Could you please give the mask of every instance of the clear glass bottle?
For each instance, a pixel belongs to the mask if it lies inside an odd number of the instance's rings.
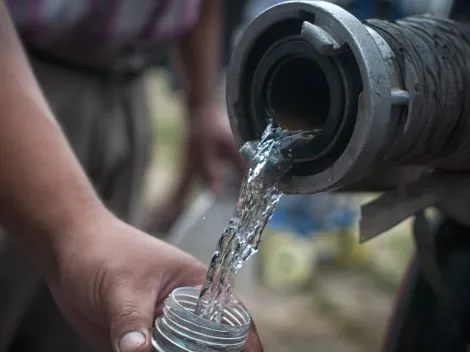
[[[235,301],[225,309],[223,322],[219,323],[199,317],[194,312],[199,296],[200,290],[195,288],[183,288],[175,289],[165,301],[164,315],[156,319],[155,326],[152,332],[152,343],[155,352],[225,352],[242,352],[248,336],[250,326],[250,316],[242,304]]]

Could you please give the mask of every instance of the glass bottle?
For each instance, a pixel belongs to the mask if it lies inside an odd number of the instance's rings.
[[[193,314],[199,297],[200,289],[185,287],[174,290],[166,300],[162,316],[156,319],[155,326],[152,332],[152,343],[154,352],[197,352],[201,351],[208,352],[242,352],[248,336],[250,326],[250,316],[242,304],[235,300],[225,309],[223,321],[219,323],[205,319]]]

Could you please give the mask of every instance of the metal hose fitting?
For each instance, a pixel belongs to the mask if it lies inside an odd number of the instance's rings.
[[[290,1],[272,7],[261,14],[247,28],[236,47],[227,74],[227,107],[233,133],[240,146],[259,139],[269,120],[273,119],[286,129],[316,131],[318,135],[295,152],[296,158],[294,166],[278,186],[286,193],[312,193],[340,188],[359,179],[378,162],[393,165],[414,165],[456,171],[468,171],[470,166],[470,115],[470,34],[469,27],[450,20],[421,16],[409,18],[395,23],[376,20],[362,22],[338,6],[324,1]]]

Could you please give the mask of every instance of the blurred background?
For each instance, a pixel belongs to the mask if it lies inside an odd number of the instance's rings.
[[[236,291],[248,307],[255,320],[266,350],[274,352],[295,351],[378,351],[387,325],[387,320],[393,308],[395,294],[413,248],[410,223],[406,221],[368,244],[358,246],[357,224],[360,218],[360,205],[374,198],[375,194],[321,194],[312,196],[285,196],[264,232],[260,253],[248,262],[237,278]],[[156,143],[147,184],[147,205],[152,208],[165,201],[174,184],[174,175],[181,170],[182,151],[181,147],[184,136],[184,125],[181,96],[170,69],[162,59],[147,77],[147,86],[153,119],[153,125]],[[236,184],[227,183],[227,197],[215,197],[209,192],[193,187],[188,207],[178,221],[170,227],[167,234],[162,234],[167,240],[208,263],[217,241],[231,214],[238,189]],[[360,18],[382,18],[392,20],[409,15],[430,12],[442,16],[449,14],[452,3],[444,0],[365,1],[332,0]],[[247,24],[263,10],[281,1],[226,1],[226,28],[223,58],[226,65],[230,56],[230,49]],[[220,91],[220,108],[224,110],[223,76]]]
[[[201,125],[188,123],[189,99],[178,85],[165,49],[158,46],[171,36],[190,35],[190,24],[197,16],[196,2],[191,0],[151,1],[139,7],[129,0],[117,21],[111,16],[107,5],[120,2],[87,2],[96,7],[88,22],[78,16],[84,2],[72,0],[41,2],[48,5],[38,11],[36,1],[9,0],[9,8],[38,80],[76,153],[105,203],[121,218],[181,248],[208,264],[222,232],[227,225],[239,193],[240,175],[227,168],[221,193],[217,196],[197,182],[202,178],[193,164],[204,164],[190,152],[201,147],[208,138],[197,138],[188,143],[188,125],[199,128],[199,133],[210,130],[219,147],[230,140],[230,131],[222,129],[228,121],[225,111],[224,74],[234,45],[252,19],[267,8],[280,2],[272,0],[224,0],[224,23],[221,51],[222,60],[218,93],[218,106],[223,123],[219,125],[218,115],[211,111],[215,120],[205,120]],[[267,352],[304,351],[329,352],[378,351],[398,286],[413,249],[410,222],[405,222],[367,244],[358,246],[358,226],[361,204],[375,198],[374,194],[335,194],[304,196],[284,196],[265,230],[260,252],[246,263],[237,277],[236,292],[253,316]],[[40,276],[13,244],[1,245],[0,258],[17,270],[5,273],[0,286],[10,288],[6,296],[17,304],[1,299],[0,348],[14,346],[7,351],[33,350],[19,348],[31,336],[31,331],[42,339],[44,334],[37,326],[45,327],[51,335],[51,341],[68,336],[61,331],[67,329],[52,300],[44,301],[39,293],[49,291],[40,285]],[[392,20],[411,15],[429,12],[445,18],[452,7],[452,0],[331,0],[361,18],[379,18]],[[140,202],[141,180],[146,168],[147,148],[151,143],[151,165],[145,177],[143,211]],[[109,36],[108,24],[115,20],[116,34]],[[147,125],[146,100],[150,110],[150,129]],[[143,79],[146,99],[139,93]],[[208,23],[212,7],[205,6]],[[159,22],[159,11],[169,16]],[[194,63],[185,56],[187,69]],[[42,24],[35,16],[39,13],[44,16]],[[240,157],[234,147],[231,157]],[[96,19],[112,21],[101,25]],[[167,4],[166,12],[158,7]],[[150,60],[152,69],[145,71]],[[43,323],[46,314],[49,326]]]

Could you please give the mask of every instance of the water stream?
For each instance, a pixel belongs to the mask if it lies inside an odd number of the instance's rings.
[[[196,309],[196,314],[217,322],[222,321],[224,308],[231,301],[235,275],[247,260],[258,251],[263,229],[277,206],[282,194],[277,187],[278,182],[289,170],[293,164],[293,160],[289,144],[301,133],[283,130],[270,124],[266,129],[251,159],[250,164],[243,181],[238,201],[228,226],[223,233],[214,252]]]

